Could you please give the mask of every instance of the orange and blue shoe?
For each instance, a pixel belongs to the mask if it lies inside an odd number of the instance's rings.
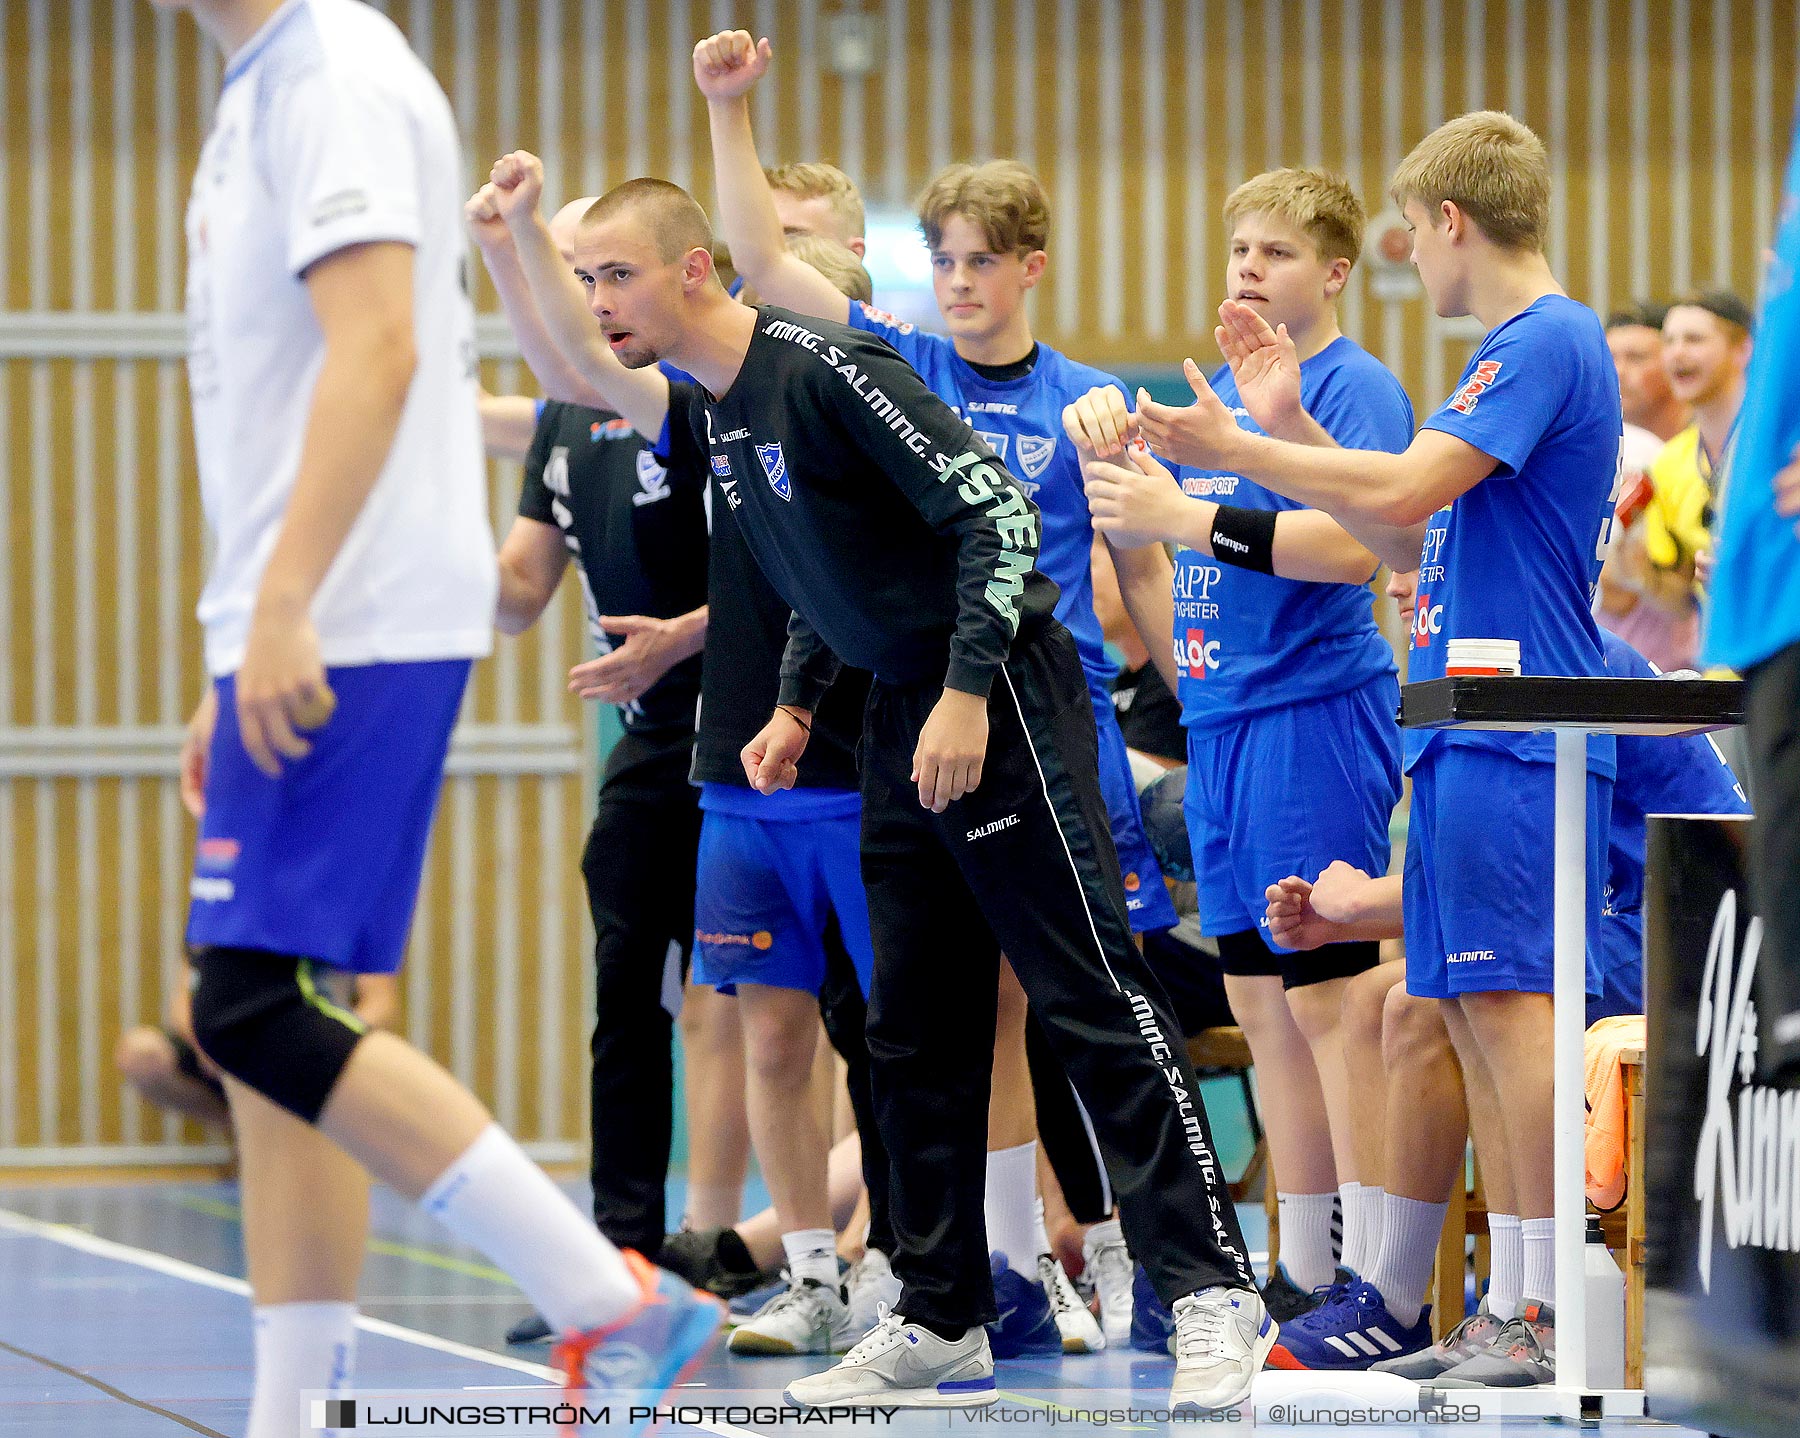
[[[604,1402],[614,1395],[638,1406],[653,1407],[697,1366],[725,1318],[725,1305],[630,1250],[620,1251],[641,1291],[640,1302],[620,1320],[600,1328],[566,1334],[554,1349],[552,1364],[565,1373],[565,1399],[579,1410],[584,1398]],[[646,1421],[627,1430],[636,1434],[648,1426]]]
[[[1356,1371],[1369,1369],[1374,1363],[1414,1354],[1432,1345],[1429,1305],[1422,1310],[1412,1326],[1402,1326],[1388,1310],[1378,1288],[1360,1278],[1333,1293],[1324,1303],[1282,1327],[1280,1340],[1269,1355],[1268,1366],[1279,1369]]]

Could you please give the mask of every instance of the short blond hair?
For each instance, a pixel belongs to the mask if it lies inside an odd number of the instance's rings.
[[[792,235],[786,241],[787,251],[815,269],[852,301],[872,302],[873,293],[871,276],[855,253],[834,240],[814,235]],[[737,295],[742,302],[753,306],[762,303],[761,295],[747,279]]]
[[[1398,207],[1415,200],[1431,212],[1435,227],[1439,205],[1447,200],[1456,204],[1495,245],[1507,249],[1542,253],[1547,232],[1550,184],[1548,156],[1543,142],[1530,128],[1503,111],[1477,111],[1450,120],[1418,143],[1396,171],[1389,190]]]
[[[1367,213],[1352,187],[1339,176],[1322,170],[1290,167],[1260,173],[1237,187],[1225,201],[1224,216],[1228,225],[1235,225],[1248,214],[1267,214],[1306,234],[1324,262],[1347,257],[1353,265],[1361,253]]]
[[[1040,180],[1028,167],[1014,160],[993,160],[977,166],[964,163],[954,164],[937,173],[919,196],[917,204],[919,226],[929,249],[939,248],[945,226],[952,215],[963,215],[982,231],[989,247],[996,254],[1011,253],[1023,256],[1046,248],[1050,215],[1047,196]]]
[[[764,174],[771,189],[801,199],[824,198],[843,228],[845,239],[864,237],[866,226],[864,203],[858,186],[845,172],[833,165],[821,162],[795,162],[766,169]]]

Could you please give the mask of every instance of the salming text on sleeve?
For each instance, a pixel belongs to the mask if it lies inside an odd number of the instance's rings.
[[[764,306],[740,375],[721,399],[678,385],[671,390],[672,427],[685,423],[764,571],[779,592],[836,657],[892,683],[944,682],[945,686],[984,696],[1021,626],[1053,613],[1057,588],[1035,568],[1040,537],[1038,510],[990,448],[934,394],[888,344],[849,328]]]

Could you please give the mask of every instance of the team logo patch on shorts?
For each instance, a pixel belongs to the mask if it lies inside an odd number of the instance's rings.
[[[785,501],[791,501],[791,486],[786,468],[785,457],[779,442],[768,444],[757,444],[754,450],[775,493]]]
[[[740,946],[751,947],[759,951],[768,951],[773,946],[773,936],[770,931],[760,930],[750,934],[711,932],[696,928],[695,941],[714,946]]]
[[[1128,893],[1136,893],[1141,886],[1140,876],[1134,871],[1126,873],[1123,878],[1123,886]]]
[[[202,839],[198,846],[198,867],[214,871],[228,870],[233,866],[241,853],[241,845],[236,839],[215,837]]]

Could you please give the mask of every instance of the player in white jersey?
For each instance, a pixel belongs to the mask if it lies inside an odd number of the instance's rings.
[[[402,956],[449,738],[473,659],[488,651],[497,589],[477,423],[472,314],[464,287],[459,146],[449,106],[432,76],[385,17],[350,0],[183,0],[228,58],[213,127],[201,154],[188,214],[190,374],[201,485],[217,558],[200,605],[211,684],[192,721],[185,759],[204,772],[205,795],[187,935],[198,977],[192,1015],[197,1044],[223,1071],[239,1145],[257,1348],[249,1438],[295,1438],[312,1430],[303,1393],[321,1397],[349,1383],[371,1171],[504,1267],[563,1333],[572,1382],[602,1344],[611,1384],[662,1388],[717,1329],[717,1307],[608,1244],[449,1073],[391,1033],[369,1031],[339,996],[353,974],[392,972]]]

